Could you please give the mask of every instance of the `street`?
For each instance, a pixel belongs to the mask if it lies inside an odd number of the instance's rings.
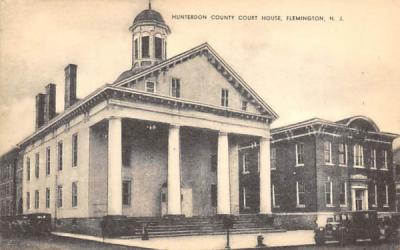
[[[13,237],[9,237],[5,238],[0,235],[0,250],[19,250],[23,249],[28,250],[63,250],[86,249],[100,249],[131,250],[138,250],[144,248],[138,248],[119,246],[101,243],[92,241],[88,241],[70,238],[60,237],[52,235],[46,236],[33,236]]]
[[[382,242],[379,244],[373,244],[368,241],[364,241],[366,242],[357,242],[356,244],[352,244],[347,246],[341,246],[337,244],[329,244],[322,246],[310,246],[288,247],[284,247],[268,248],[266,249],[270,249],[301,250],[309,250],[313,249],[317,250],[334,250],[338,249],[343,250],[399,250],[400,248],[400,243],[398,242]]]

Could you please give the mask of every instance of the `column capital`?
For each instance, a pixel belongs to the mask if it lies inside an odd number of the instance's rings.
[[[270,141],[272,138],[272,136],[268,135],[269,136],[264,136],[260,137],[260,141]]]
[[[228,134],[228,132],[224,131],[218,131],[218,135],[221,136],[227,136]]]
[[[169,128],[174,128],[178,129],[182,126],[180,124],[174,123],[170,123],[169,126]]]
[[[111,116],[107,118],[109,119],[107,120],[111,120],[122,119],[121,117],[117,116]]]

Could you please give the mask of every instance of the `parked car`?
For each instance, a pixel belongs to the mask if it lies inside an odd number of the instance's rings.
[[[376,211],[356,211],[352,212],[343,212],[335,213],[332,217],[328,218],[325,227],[319,227],[315,229],[315,240],[316,244],[320,245],[325,243],[325,241],[339,241],[339,243],[344,244],[355,241],[358,239],[370,239],[374,242],[379,242],[381,234],[385,236],[392,234],[389,231],[391,227],[382,227],[382,223],[378,220]]]

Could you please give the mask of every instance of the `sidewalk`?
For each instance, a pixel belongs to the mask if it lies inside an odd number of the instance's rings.
[[[103,243],[115,244],[119,245],[137,247],[154,249],[199,250],[207,250],[224,249],[226,242],[226,235],[205,235],[203,236],[187,236],[164,238],[152,238],[147,241],[143,241],[140,239],[117,239],[105,238]],[[261,234],[264,238],[264,244],[270,247],[275,246],[285,246],[308,245],[316,244],[315,243],[313,238],[314,234],[313,230],[299,230],[295,231],[277,232]],[[232,249],[249,248],[254,248],[257,244],[257,237],[259,234],[235,234],[230,236],[230,245]],[[67,233],[53,232],[54,235],[94,241],[103,242],[101,237]]]

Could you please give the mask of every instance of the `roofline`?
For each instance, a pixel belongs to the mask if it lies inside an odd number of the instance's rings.
[[[272,135],[295,129],[312,125],[321,124],[323,124],[331,126],[338,127],[354,131],[357,129],[349,127],[347,125],[330,121],[319,118],[313,118],[304,121],[292,124],[287,125],[282,127],[271,129],[271,135]],[[373,134],[384,135],[393,138],[393,139],[400,136],[399,134],[397,134],[386,132],[381,132],[369,131],[367,132]]]
[[[376,131],[377,132],[381,131],[380,130],[376,123],[370,118],[366,116],[358,115],[360,116],[354,116],[346,119],[349,119],[346,124],[347,126],[355,120],[360,119],[362,119],[368,122],[373,126]],[[342,121],[337,121],[340,122]]]
[[[237,110],[225,107],[193,101],[191,100],[179,98],[174,98],[169,96],[157,94],[150,93],[143,91],[137,90],[130,88],[115,86],[109,85],[111,84],[106,84],[96,90],[70,107],[65,111],[55,117],[46,124],[27,137],[24,138],[21,142],[17,144],[17,148],[20,148],[22,145],[41,133],[45,132],[48,128],[52,126],[70,114],[77,110],[83,105],[89,102],[94,98],[102,94],[108,90],[114,90],[118,91],[129,92],[133,94],[137,94],[142,96],[146,96],[165,99],[167,101],[175,101],[180,102],[191,105],[208,107],[208,108],[221,110],[235,113],[242,114],[246,116],[258,117],[266,119],[272,120],[272,117],[268,115],[263,115],[255,114],[240,110]]]
[[[112,84],[114,86],[120,86],[124,84],[128,83],[134,80],[144,77],[154,71],[164,67],[181,58],[192,54],[200,50],[204,49],[208,49],[211,54],[216,57],[219,62],[226,68],[228,72],[232,74],[241,85],[251,94],[254,99],[260,103],[262,107],[272,115],[272,121],[279,118],[278,114],[253,90],[236,72],[232,67],[227,64],[209,44],[206,42],[193,48],[172,57],[160,63],[143,70],[132,76],[119,81]]]

